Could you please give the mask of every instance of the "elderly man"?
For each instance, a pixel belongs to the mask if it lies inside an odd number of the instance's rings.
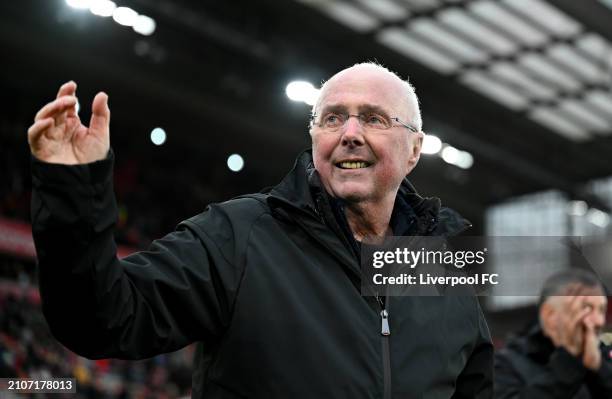
[[[410,235],[454,235],[468,228],[470,224],[453,211],[441,207],[438,199],[420,197],[405,178],[418,162],[423,137],[418,102],[412,87],[382,66],[361,63],[338,73],[324,84],[311,123],[312,150],[300,154],[292,171],[269,193],[248,195],[210,206],[202,213],[179,224],[176,231],[152,243],[150,249],[118,260],[112,233],[117,213],[112,191],[112,153],[109,149],[109,112],[106,93],[95,96],[90,127],[82,126],[74,111],[76,83],[70,82],[60,88],[57,99],[41,109],[28,133],[33,159],[33,228],[40,264],[40,285],[44,312],[54,336],[72,350],[89,358],[113,357],[139,360],[199,342],[193,379],[193,397],[222,398],[489,398],[492,394],[492,344],[476,297],[397,298],[360,295],[360,242],[365,236]]]
[[[599,335],[604,324],[607,307],[607,302],[601,282],[591,273],[576,268],[553,276],[545,283],[541,296],[539,310],[539,324],[531,328],[525,335],[517,337],[496,355],[495,399],[589,399],[612,398],[612,347],[607,347],[600,342]]]

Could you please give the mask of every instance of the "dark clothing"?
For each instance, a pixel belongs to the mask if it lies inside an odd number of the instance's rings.
[[[111,158],[88,165],[66,166],[33,162],[33,230],[39,258],[40,288],[44,312],[54,336],[70,349],[89,358],[142,359],[198,342],[193,381],[193,398],[490,398],[492,394],[492,346],[485,321],[476,297],[417,297],[387,298],[385,304],[392,335],[381,335],[381,301],[360,295],[360,268],[358,258],[338,219],[313,167],[310,152],[300,155],[292,172],[269,193],[243,196],[223,203],[210,205],[204,212],[179,224],[176,231],[152,243],[149,249],[118,260],[112,233],[117,214],[112,188]],[[439,199],[421,199],[406,182],[398,193],[414,213],[406,233],[422,235],[451,235],[467,228],[467,222],[451,210],[440,207]]]
[[[584,367],[581,359],[575,357],[562,348],[555,348],[551,340],[543,334],[539,325],[528,330],[527,334],[519,336],[508,343],[507,347],[497,352],[495,359],[495,399],[607,399],[612,398],[612,367],[611,352],[612,348],[601,345],[602,357],[602,366],[598,372],[591,371]]]

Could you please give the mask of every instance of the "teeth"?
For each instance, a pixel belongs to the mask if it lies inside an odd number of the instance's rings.
[[[350,169],[366,168],[369,165],[365,162],[352,162],[344,161],[346,162],[342,162],[339,164],[341,168]]]

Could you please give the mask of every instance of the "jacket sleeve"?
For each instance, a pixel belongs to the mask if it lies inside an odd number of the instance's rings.
[[[538,370],[527,378],[522,375],[532,370],[527,365],[521,366],[527,359],[522,358],[523,354],[515,353],[507,348],[497,353],[495,364],[495,399],[572,399],[583,384],[586,373],[581,361],[562,348],[557,348],[550,357],[548,364]],[[524,373],[520,372],[521,367]]]
[[[234,234],[226,215],[219,207],[214,206],[192,220],[181,223],[175,231],[152,243],[149,249],[118,260],[113,235],[117,212],[112,186],[112,152],[107,159],[86,165],[65,165],[49,164],[33,159],[32,227],[37,252],[39,280],[43,311],[53,335],[68,348],[81,355],[91,358],[108,358],[140,359],[179,349],[197,340],[211,345],[219,338],[229,323],[231,311],[242,273]]]
[[[467,361],[466,365],[460,374],[456,382],[455,392],[451,399],[493,399],[493,356],[494,350],[486,321],[484,315],[476,297],[474,299],[477,309],[478,317],[477,321],[478,325],[478,335],[475,347]]]
[[[587,377],[587,387],[593,398],[612,398],[612,346],[601,345],[602,357],[602,364],[600,368],[597,372],[593,372],[589,371]]]

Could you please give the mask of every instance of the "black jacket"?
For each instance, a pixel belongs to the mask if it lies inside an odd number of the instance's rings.
[[[590,371],[583,366],[581,359],[575,357],[562,348],[555,348],[552,342],[548,337],[544,336],[540,327],[536,325],[528,329],[526,333],[515,338],[509,342],[507,346],[498,352],[495,357],[495,399],[607,399],[612,398],[612,348],[601,345],[602,357],[602,366],[598,372]]]
[[[90,358],[141,359],[199,342],[193,379],[193,398],[490,398],[492,394],[492,347],[485,320],[475,297],[421,297],[387,298],[391,336],[381,336],[381,307],[375,298],[360,296],[358,259],[332,212],[330,201],[320,187],[309,151],[302,154],[291,173],[269,193],[245,196],[207,207],[206,211],[179,224],[176,231],[152,243],[149,249],[118,260],[112,231],[117,215],[112,188],[111,159],[80,166],[61,166],[33,161],[33,230],[39,259],[40,289],[43,301],[43,310],[53,334],[72,351]],[[399,194],[415,212],[409,224],[411,234],[454,234],[466,228],[466,221],[452,211],[440,207],[439,200],[420,198],[406,181]]]

